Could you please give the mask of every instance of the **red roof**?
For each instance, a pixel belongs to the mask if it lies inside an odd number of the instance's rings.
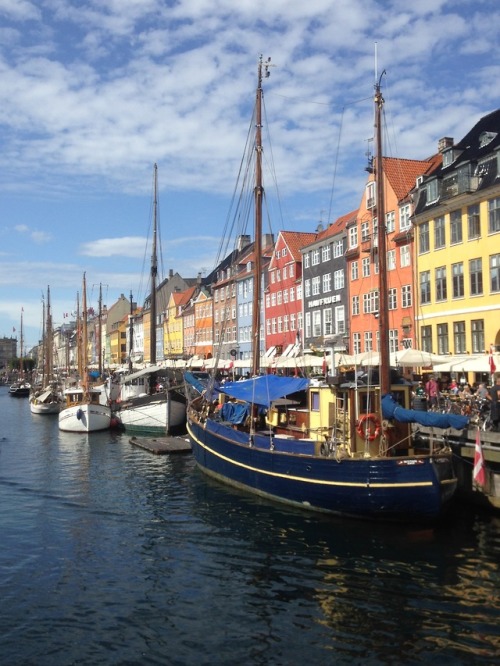
[[[425,174],[437,165],[433,159],[427,160],[415,160],[387,157],[383,157],[383,170],[399,202],[403,200],[415,186],[417,177]]]

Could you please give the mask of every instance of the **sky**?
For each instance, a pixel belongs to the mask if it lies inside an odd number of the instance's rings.
[[[122,293],[142,303],[146,295],[154,163],[158,164],[161,247],[160,273],[179,272],[184,278],[209,273],[215,265],[252,119],[259,57],[271,58],[271,76],[264,80],[264,174],[265,192],[274,191],[276,203],[268,231],[312,231],[359,206],[366,179],[367,152],[373,144],[373,85],[381,74],[387,135],[384,154],[409,159],[425,159],[436,152],[438,139],[447,136],[460,140],[480,117],[500,107],[499,6],[497,0],[308,0],[14,0],[0,0],[0,336],[18,336],[22,311],[25,348],[35,345],[42,335],[42,299],[50,285],[52,314],[56,327],[76,308],[76,299],[86,271],[89,306],[96,308],[100,284],[105,305],[111,306]]]

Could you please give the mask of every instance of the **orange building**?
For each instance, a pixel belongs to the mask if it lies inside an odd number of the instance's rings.
[[[436,158],[423,161],[383,157],[385,212],[385,223],[387,247],[386,257],[388,288],[389,330],[388,334],[390,351],[396,351],[402,348],[416,346],[415,342],[413,240],[412,214],[413,206],[409,193],[415,187],[416,179],[431,170],[436,164]],[[350,317],[350,352],[359,353],[379,349],[378,317],[379,309],[379,292],[378,217],[376,183],[372,172],[367,182],[356,219],[347,225],[347,272],[349,283]]]

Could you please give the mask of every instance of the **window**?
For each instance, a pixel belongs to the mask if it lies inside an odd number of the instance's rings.
[[[399,221],[400,231],[405,231],[411,227],[410,216],[410,203],[400,207],[399,212]]]
[[[359,295],[355,295],[357,296],[352,296],[351,301],[351,311],[352,315],[359,315],[360,311],[360,306]]]
[[[445,247],[445,220],[442,216],[435,219],[434,224],[434,249],[439,249]]]
[[[488,229],[488,233],[494,233],[500,231],[500,197],[498,197],[489,201],[488,202],[489,224]]]
[[[410,247],[409,245],[405,245],[400,247],[400,264],[401,268],[407,267],[410,266],[411,259],[410,252]]]
[[[429,252],[430,247],[429,226],[429,222],[424,222],[418,227],[419,249],[419,255],[424,253]]]
[[[389,349],[390,353],[398,351],[399,348],[398,331],[397,329],[390,329],[389,332]]]
[[[431,292],[430,271],[425,271],[420,273],[420,300],[421,304],[427,304],[431,303]]]
[[[483,353],[485,349],[484,328],[484,320],[471,320],[471,331],[472,349],[472,353]]]
[[[315,310],[313,313],[313,336],[318,339],[321,335],[321,310]]]
[[[321,252],[322,262],[326,262],[330,260],[331,258],[331,244],[330,246],[329,244],[322,247]]]
[[[302,299],[302,285],[300,284],[298,284],[296,288],[296,298],[298,301]]]
[[[366,241],[370,239],[370,223],[367,221],[365,221],[361,223],[361,242]]]
[[[320,262],[320,254],[319,249],[314,249],[311,254],[311,265],[314,266],[319,264]]]
[[[464,279],[463,264],[464,263],[460,262],[452,265],[452,280],[453,294],[453,298],[462,298],[464,295]]]
[[[446,267],[440,267],[435,269],[435,281],[436,297],[436,301],[441,301],[447,299],[447,290],[446,271]]]
[[[276,271],[276,282],[280,282],[281,280],[281,271],[282,270],[278,269]]]
[[[345,309],[343,305],[335,307],[335,315],[336,333],[341,334],[345,333]]]
[[[276,280],[275,271],[271,271],[271,283],[274,284]]]
[[[479,238],[481,237],[480,218],[479,205],[475,204],[468,207],[467,211],[468,233],[468,240]]]
[[[351,280],[357,280],[359,276],[358,262],[354,260],[351,264]]]
[[[290,297],[290,302],[296,301],[295,300],[295,291],[294,287],[290,287],[289,295]]]
[[[338,240],[335,240],[333,244],[333,254],[334,258],[338,258],[343,256],[344,252],[343,241],[342,239]]]
[[[349,247],[352,248],[357,247],[358,243],[358,231],[357,226],[352,226],[354,227],[349,228]]]
[[[276,292],[273,292],[271,295],[271,305],[272,307],[276,306]]]
[[[396,266],[396,251],[394,250],[389,250],[387,253],[387,270],[395,270]]]
[[[305,315],[305,332],[306,338],[310,338],[312,329],[311,326],[311,312],[306,312]]]
[[[465,324],[464,320],[459,322],[454,322],[453,326],[454,336],[454,340],[455,354],[466,353],[466,345]]]
[[[364,333],[364,347],[366,352],[371,351],[372,351],[373,347],[373,345],[372,332],[368,331]]]
[[[369,277],[370,275],[370,258],[365,256],[362,260],[362,273],[363,277]]]
[[[334,331],[333,332],[332,308],[326,308],[323,312],[323,323],[324,335],[331,335]]]
[[[462,218],[461,211],[452,211],[450,214],[450,243],[453,244],[461,243],[463,241],[462,226]]]
[[[290,278],[294,277],[294,266],[295,265],[291,264],[289,266],[289,276]]]
[[[438,324],[437,327],[438,349],[438,354],[448,354],[449,352],[448,327],[448,323]]]
[[[477,295],[481,295],[483,291],[482,259],[480,258],[469,260],[470,293],[471,296]]]
[[[344,271],[343,269],[334,272],[334,289],[337,290],[342,289],[344,286]]]
[[[282,304],[282,291],[278,291],[277,294],[277,304],[280,305]]]
[[[376,203],[376,185],[375,181],[372,181],[367,184],[366,189],[366,207],[369,209],[375,207]]]
[[[327,273],[322,276],[322,283],[323,281],[322,287],[323,293],[327,293],[331,291],[331,284],[332,278],[331,273]]]
[[[431,353],[432,351],[432,327],[428,325],[421,327],[420,331],[421,339],[422,350]]]
[[[397,309],[397,289],[395,288],[390,288],[388,294],[388,308],[389,310],[393,310]]]
[[[439,194],[438,181],[437,179],[433,179],[427,183],[427,203],[435,202],[438,198]]]
[[[370,292],[363,294],[363,312],[366,314],[375,313],[379,311],[379,294],[378,290],[374,290]]]
[[[304,268],[309,268],[310,264],[310,257],[309,253],[304,253],[303,258],[303,262]],[[272,281],[274,281],[273,279]]]
[[[492,293],[500,291],[500,254],[490,255],[490,288]]]
[[[357,354],[361,353],[361,334],[359,333],[354,333],[353,336],[353,354]]]
[[[412,290],[411,285],[403,285],[401,289],[402,308],[408,308],[412,306]]]
[[[283,320],[283,328],[284,332],[288,332],[289,330],[289,317],[288,315],[284,315]]]
[[[288,303],[288,289],[284,289],[283,292],[283,301],[284,303]]]
[[[395,231],[395,212],[393,211],[389,211],[391,212],[386,213],[386,233],[390,233]]]
[[[277,320],[277,329],[278,333],[282,333],[282,317],[278,317]]]
[[[286,280],[287,278],[287,266],[284,266],[283,269],[283,280]]]
[[[320,276],[319,276],[312,278],[312,295],[319,295],[320,293]]]
[[[305,297],[310,297],[311,293],[311,281],[310,279],[306,279],[304,283],[304,289]]]

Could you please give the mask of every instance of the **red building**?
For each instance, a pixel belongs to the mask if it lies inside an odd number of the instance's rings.
[[[279,355],[289,346],[303,340],[302,274],[302,256],[300,251],[302,247],[311,243],[316,237],[316,233],[281,231],[274,246],[274,251],[268,269],[268,283],[265,293],[265,325],[264,329],[266,353],[270,355],[274,353]]]

